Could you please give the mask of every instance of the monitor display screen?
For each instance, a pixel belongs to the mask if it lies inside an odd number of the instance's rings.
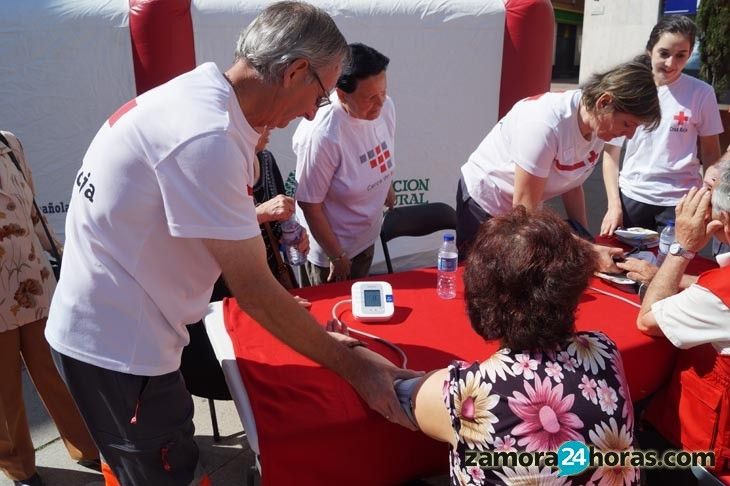
[[[381,299],[381,292],[378,290],[364,290],[364,307],[378,307],[382,306]]]

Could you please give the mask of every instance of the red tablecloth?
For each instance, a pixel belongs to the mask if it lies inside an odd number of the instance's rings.
[[[224,305],[226,326],[233,343],[242,377],[249,395],[258,431],[264,484],[274,485],[295,483],[301,485],[338,484],[366,485],[397,484],[408,479],[442,473],[448,471],[447,446],[388,422],[369,410],[348,384],[332,372],[287,348],[239,309],[235,301],[229,298]],[[410,368],[425,370],[445,367],[452,359],[483,360],[498,348],[497,342],[485,342],[472,331],[465,313],[461,278],[455,300],[440,300],[435,293],[435,269],[426,269],[372,278],[390,281],[393,287],[396,308],[394,318],[388,323],[370,325],[354,322],[348,305],[341,306],[340,318],[354,327],[387,339],[401,347],[408,357]],[[636,330],[637,307],[589,289],[581,299],[576,320],[578,330],[602,330],[615,341],[622,354],[633,400],[641,399],[658,388],[670,376],[675,350],[666,340],[647,337]],[[311,313],[323,324],[330,316],[332,307],[341,300],[350,298],[350,282],[297,290],[297,294],[313,302]],[[638,297],[594,279],[591,286],[638,302]],[[397,354],[381,344],[372,343],[370,347],[396,362]],[[697,263],[698,271],[709,265]]]

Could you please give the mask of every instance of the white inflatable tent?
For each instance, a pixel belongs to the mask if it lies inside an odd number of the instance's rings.
[[[61,236],[74,179],[86,149],[99,127],[115,109],[140,93],[204,62],[215,61],[223,70],[231,63],[238,34],[269,1],[253,0],[5,0],[0,18],[0,127],[19,135],[34,173],[38,204]],[[331,14],[349,41],[368,43],[390,57],[389,92],[396,105],[397,115],[395,187],[400,205],[442,201],[453,206],[460,166],[498,119],[517,99],[549,90],[554,20],[549,0],[405,0],[394,2],[383,0],[313,0]],[[397,268],[431,261],[407,258],[438,247],[438,236],[417,239],[403,238],[389,244]],[[295,162],[290,143],[297,121],[273,134],[269,148],[276,156],[285,178],[294,168]],[[378,244],[375,271],[382,258]]]

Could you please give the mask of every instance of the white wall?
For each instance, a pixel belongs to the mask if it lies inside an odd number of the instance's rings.
[[[652,28],[659,18],[661,0],[585,0],[583,32],[579,82],[584,82],[593,72],[604,70],[630,59],[643,51]]]

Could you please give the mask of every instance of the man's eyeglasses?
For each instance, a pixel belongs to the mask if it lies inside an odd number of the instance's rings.
[[[319,108],[332,104],[329,98],[329,94],[315,70],[310,66],[309,69],[311,73],[314,77],[321,88],[324,94],[324,95],[318,97],[315,102],[315,105]]]

